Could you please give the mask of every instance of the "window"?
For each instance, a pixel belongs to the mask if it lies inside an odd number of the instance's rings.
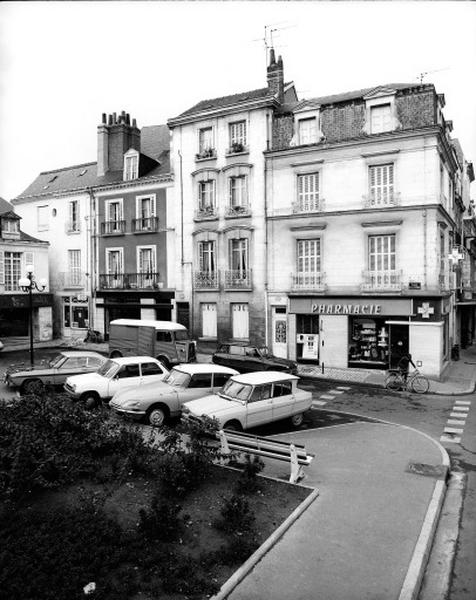
[[[379,105],[370,107],[370,123],[371,133],[373,134],[392,130],[391,104],[383,104]]]
[[[199,130],[199,154],[204,154],[208,151],[213,150],[214,146],[213,141],[213,131],[212,127],[206,127],[208,128],[203,128]]]
[[[191,379],[189,386],[191,388],[212,388],[212,375],[208,373],[200,373],[198,374],[194,374]]]
[[[320,239],[312,239],[308,240],[297,240],[297,272],[301,274],[312,274],[320,272],[321,268],[320,243]]]
[[[159,366],[155,363],[152,362],[148,363],[143,363],[141,366],[142,376],[161,375],[163,372]]]
[[[115,228],[119,229],[121,223],[119,223],[122,219],[122,202],[119,200],[106,201],[106,221],[112,223]]]
[[[200,211],[204,211],[208,210],[213,211],[215,208],[215,180],[205,180],[198,183],[199,209]]]
[[[248,269],[248,239],[234,239],[230,240],[230,269],[236,273],[234,274],[240,274],[244,277],[246,277],[246,273]]]
[[[390,204],[394,198],[394,168],[393,164],[384,164],[386,165],[370,166],[369,169],[370,196],[370,203],[377,206]]]
[[[9,219],[5,218],[3,219],[2,220],[2,231],[9,233],[18,233],[19,231],[19,221],[15,219]]]
[[[127,181],[135,179],[138,177],[138,158],[139,158],[137,154],[125,155],[124,166],[124,180]]]
[[[237,152],[245,150],[247,142],[246,121],[242,121],[234,122],[229,124],[229,128],[230,150],[233,152]]]
[[[263,384],[254,388],[250,398],[248,402],[255,402],[264,400],[272,398],[272,384]]]
[[[201,303],[202,321],[202,336],[209,338],[217,338],[217,318],[216,303]]]
[[[49,229],[49,220],[48,216],[49,208],[46,204],[45,206],[37,206],[37,227],[38,231],[44,231]]]
[[[77,232],[80,230],[79,213],[79,204],[77,200],[69,201],[69,223],[68,232]]]
[[[138,273],[142,274],[151,275],[155,272],[155,246],[148,247],[137,247],[137,263]]]
[[[170,331],[157,331],[156,334],[156,341],[159,342],[163,342],[170,343],[174,340],[172,340],[172,335]]]
[[[19,291],[18,281],[22,276],[22,253],[18,252],[10,252],[4,251],[4,273],[5,291]]]
[[[143,228],[147,225],[147,220],[155,216],[155,194],[150,196],[140,196],[136,198],[136,213],[137,219],[141,220]]]
[[[106,269],[108,274],[115,275],[122,274],[123,268],[123,258],[122,249],[106,249]]]
[[[68,270],[69,282],[70,285],[81,285],[81,250],[68,250],[68,264],[69,272]]]
[[[140,376],[139,365],[140,364],[131,364],[127,365],[123,365],[118,372],[117,375],[118,378],[125,378],[138,377]]]
[[[389,235],[381,235],[369,236],[369,254],[368,258],[369,262],[369,270],[373,272],[380,271],[392,271],[396,269],[395,237],[394,233]]]
[[[317,119],[314,117],[311,118],[301,119],[298,122],[298,136],[299,144],[302,145],[316,143],[317,141]]]
[[[300,210],[305,212],[319,209],[319,173],[311,173],[309,174],[298,175],[298,205]]]
[[[239,176],[233,176],[229,178],[229,182],[230,186],[229,188],[230,194],[230,207],[232,208],[246,206],[248,201],[247,194],[247,178],[244,174]]]
[[[230,376],[229,374],[214,373],[213,387],[222,387],[228,380]]]
[[[199,243],[199,271],[204,272],[211,273],[215,271],[215,241],[204,241]]]
[[[289,381],[282,381],[284,382],[274,383],[273,390],[273,397],[277,397],[284,396],[292,394],[292,383]]]
[[[64,319],[63,323],[64,327],[86,328],[89,326],[88,313],[88,299],[83,300],[75,296],[73,297],[67,297],[63,298],[63,313]]]

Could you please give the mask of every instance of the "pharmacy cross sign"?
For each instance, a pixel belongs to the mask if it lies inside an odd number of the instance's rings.
[[[421,314],[422,318],[430,318],[430,314],[434,314],[434,308],[429,305],[431,304],[427,302],[423,302],[421,307],[418,308],[418,313]]]

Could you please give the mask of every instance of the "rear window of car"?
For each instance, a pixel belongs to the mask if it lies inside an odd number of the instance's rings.
[[[138,377],[140,374],[139,368],[139,364],[126,364],[128,365],[123,365],[120,369],[117,375],[120,378]]]
[[[241,346],[230,346],[229,349],[229,353],[234,355],[243,356],[245,355],[245,348]]]
[[[292,383],[289,381],[282,381],[284,382],[275,383],[273,387],[273,397],[277,397],[281,396],[290,395],[292,392]]]
[[[214,384],[213,382],[214,387],[222,387],[228,380],[230,376],[231,375],[219,373],[215,373],[214,376]]]
[[[141,368],[143,377],[144,376],[162,374],[162,371],[159,366],[155,363],[151,362],[145,362],[147,363],[142,363]]]
[[[197,374],[193,374],[189,386],[191,388],[210,388],[212,383],[211,378],[212,380],[212,375],[208,373],[201,373]]]

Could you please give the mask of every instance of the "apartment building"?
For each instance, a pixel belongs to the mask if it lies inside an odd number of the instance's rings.
[[[281,105],[298,100],[293,84],[284,84],[282,58],[276,60],[273,50],[267,72],[267,87],[202,101],[168,122],[172,135],[171,154],[175,176],[174,202],[177,243],[175,253],[177,258],[176,281],[177,306],[190,307],[190,326],[194,335],[203,344],[215,348],[218,341],[227,339],[246,340],[263,345],[266,335],[265,272],[267,255],[265,217],[266,209],[264,152],[271,147],[273,114]]]
[[[29,295],[21,290],[18,283],[19,279],[27,276],[27,270],[31,269],[37,281],[44,279],[48,280],[48,254],[49,246],[48,242],[37,239],[23,232],[20,226],[21,217],[16,213],[10,203],[0,197],[0,338],[7,338],[13,336],[29,336],[29,322],[30,316]],[[47,286],[42,293],[33,290],[32,301],[33,336],[36,341],[46,341],[52,339],[52,310],[53,298]]]
[[[268,338],[274,354],[330,367],[385,369],[395,365],[403,352],[410,352],[423,373],[439,377],[448,362],[453,345],[459,342],[458,294],[459,274],[473,259],[472,239],[464,236],[463,217],[470,205],[469,184],[474,177],[456,141],[451,139],[452,123],[443,118],[444,97],[429,84],[388,84],[383,86],[296,102],[274,118],[272,148],[265,153],[266,169],[268,272],[267,282]],[[467,322],[473,324],[472,285],[468,278],[470,313]]]

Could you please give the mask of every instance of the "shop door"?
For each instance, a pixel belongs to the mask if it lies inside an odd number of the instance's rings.
[[[202,307],[202,337],[217,338],[217,318],[216,303],[205,303],[201,305]]]
[[[248,304],[242,303],[231,304],[232,308],[232,333],[233,339],[249,339],[249,321]]]
[[[390,357],[389,355],[390,368],[397,368],[400,358],[405,354],[409,352],[409,329],[408,325],[392,325],[390,327]]]
[[[283,358],[287,358],[287,324],[286,307],[274,307],[272,315],[272,329],[273,333],[272,344],[272,355]]]

